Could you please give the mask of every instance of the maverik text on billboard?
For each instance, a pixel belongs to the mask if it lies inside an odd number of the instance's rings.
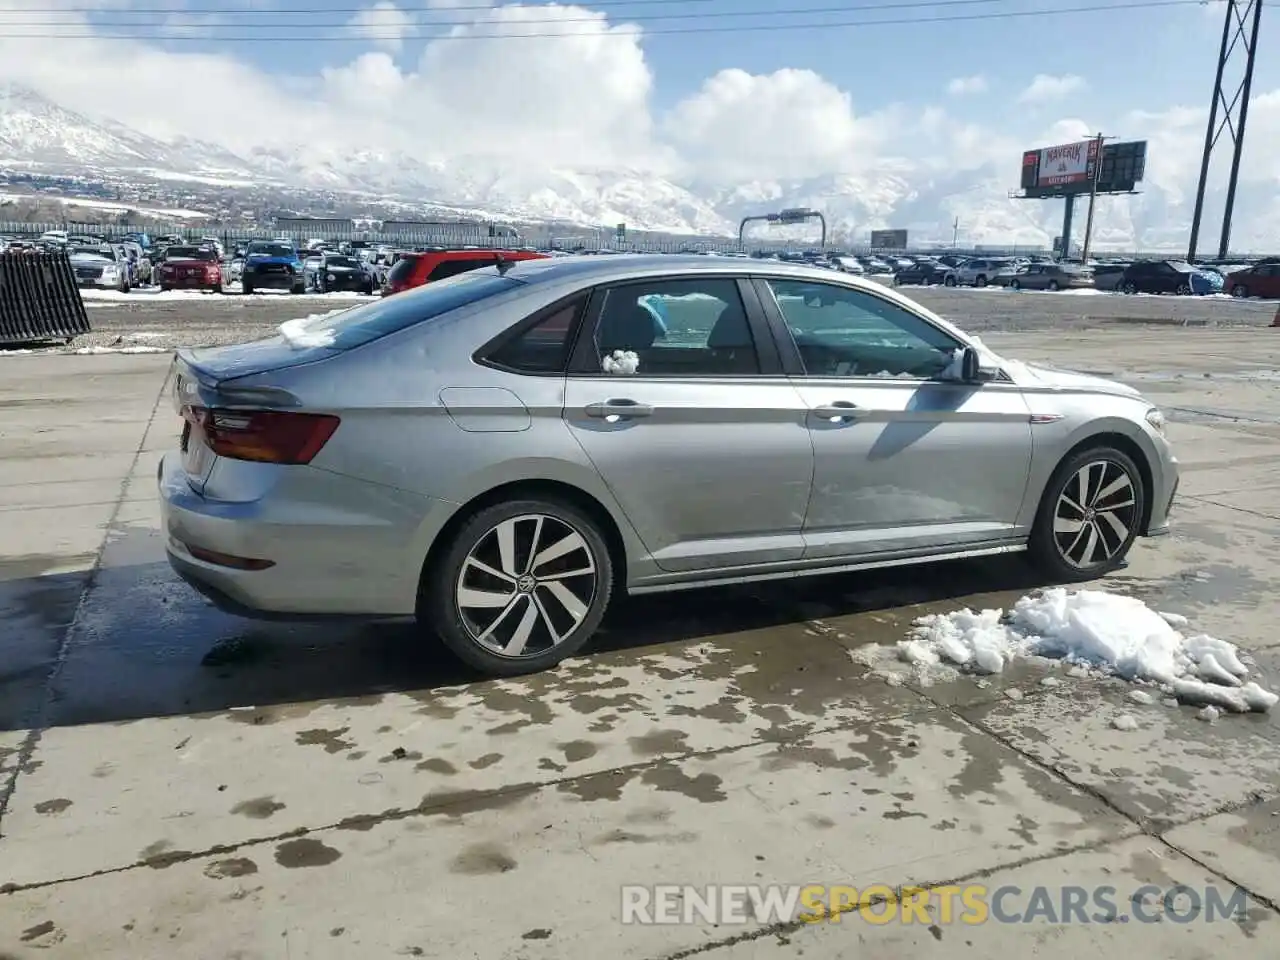
[[[1039,167],[1036,186],[1050,186],[1086,182],[1091,178],[1094,164],[1097,158],[1097,140],[1090,140],[1040,149]]]

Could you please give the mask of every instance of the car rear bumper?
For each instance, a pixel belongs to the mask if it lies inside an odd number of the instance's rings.
[[[438,525],[457,507],[424,496],[374,487],[360,480],[309,468],[286,468],[305,472],[296,484],[283,483],[258,500],[236,503],[205,498],[190,487],[177,450],[163,457],[156,473],[168,562],[182,579],[229,613],[262,619],[410,616],[415,612],[419,573],[426,555],[416,535],[426,526]],[[210,554],[272,562],[267,569],[245,569],[208,559]]]

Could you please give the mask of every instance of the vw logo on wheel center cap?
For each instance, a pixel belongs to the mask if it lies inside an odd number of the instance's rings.
[[[522,576],[517,580],[516,585],[519,592],[527,594],[532,593],[536,585],[536,580],[530,573]]]

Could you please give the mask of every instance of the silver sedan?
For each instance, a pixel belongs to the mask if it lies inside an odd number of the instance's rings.
[[[179,351],[173,366],[173,400],[183,422],[180,444],[164,458],[158,477],[170,562],[182,577],[225,609],[255,617],[414,616],[462,659],[491,675],[544,669],[579,650],[597,629],[612,596],[1025,551],[1056,581],[1090,580],[1120,566],[1136,537],[1165,534],[1178,476],[1159,410],[1127,385],[1010,361],[898,293],[848,275],[799,266],[722,258],[619,256],[502,263],[345,311],[284,324],[273,339],[236,346]]]

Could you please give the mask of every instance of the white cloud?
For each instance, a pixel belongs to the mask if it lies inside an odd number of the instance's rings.
[[[866,165],[879,147],[876,126],[855,116],[850,96],[811,70],[785,69],[766,75],[753,75],[739,69],[726,69],[707,79],[699,91],[678,104],[667,119],[664,132],[698,170],[723,180],[760,179],[762,175],[792,178],[846,170]]]
[[[950,81],[947,87],[947,92],[954,96],[960,96],[983,93],[988,90],[988,80],[981,74],[955,78]]]
[[[401,9],[391,0],[378,0],[380,1],[358,12],[349,22],[350,29],[354,36],[368,40],[375,46],[394,52],[401,50],[405,39],[414,35],[417,31],[416,22],[410,14]]]
[[[1029,104],[1039,104],[1059,100],[1082,91],[1086,85],[1085,81],[1081,76],[1071,74],[1058,76],[1038,73],[1033,79],[1030,85],[1019,95],[1018,102]]]
[[[1018,104],[1040,104],[1063,99],[1084,90],[1084,77],[1079,77],[1072,73],[1067,73],[1058,78],[1046,73],[1037,73],[1027,89],[1018,94]]]

